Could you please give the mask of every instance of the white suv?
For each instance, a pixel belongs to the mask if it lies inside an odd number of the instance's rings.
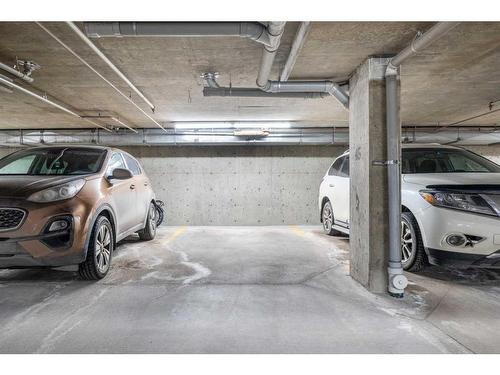
[[[424,267],[427,262],[437,265],[452,265],[464,267],[477,267],[500,268],[500,166],[470,151],[456,147],[431,144],[432,145],[402,145],[402,196],[401,237],[403,266],[405,270],[418,271]],[[325,232],[330,235],[342,233],[349,234],[349,155],[347,151],[335,160],[323,178],[319,191],[319,203],[320,217]]]

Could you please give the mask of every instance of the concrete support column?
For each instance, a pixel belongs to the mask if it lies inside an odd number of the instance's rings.
[[[387,291],[388,233],[387,167],[373,164],[377,161],[383,161],[387,160],[386,101],[385,81],[384,76],[389,59],[370,58],[359,67],[350,81],[349,143],[350,141],[350,252],[351,256],[350,269],[351,276],[372,292],[380,293]]]

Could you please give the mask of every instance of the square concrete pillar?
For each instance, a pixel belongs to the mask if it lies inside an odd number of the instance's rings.
[[[350,169],[350,252],[351,256],[350,267],[350,273],[352,277],[372,292],[379,293],[387,291],[388,229],[387,176],[387,167],[374,165],[373,161],[385,161],[387,157],[386,124],[386,98],[384,74],[389,59],[370,58],[358,68],[350,81],[349,129]]]

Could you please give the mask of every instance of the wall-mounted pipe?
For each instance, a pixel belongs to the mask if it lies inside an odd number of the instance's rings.
[[[111,132],[111,130],[89,119],[88,119],[81,115],[43,96],[39,95],[16,84],[7,79],[0,76],[0,83],[4,84],[4,85],[28,95],[39,100],[56,108],[68,114],[88,122],[92,124],[109,132]]]
[[[154,104],[128,79],[109,59],[100,49],[96,47],[92,41],[72,22],[66,22],[67,24],[83,42],[93,50],[108,66],[124,81],[139,97],[146,102],[154,113],[155,108]]]
[[[301,22],[298,28],[293,42],[286,62],[282,72],[280,76],[280,81],[287,81],[292,71],[297,59],[300,52],[304,44],[311,27],[311,22]]]
[[[37,25],[41,28],[56,41],[64,48],[69,52],[92,71],[109,85],[123,98],[133,105],[135,107],[145,116],[150,120],[157,126],[164,130],[165,130],[163,126],[150,115],[147,113],[130,98],[126,95],[111,82],[100,73],[78,54],[53,33],[40,23],[36,22]]]
[[[33,77],[27,75],[5,64],[0,62],[0,69],[1,69],[17,77],[22,79],[27,82],[31,83],[34,81]]]
[[[399,68],[404,61],[426,47],[456,26],[459,22],[441,22],[436,24],[423,34],[413,40],[411,44],[391,59],[388,64],[385,75],[386,85],[387,157],[388,177],[388,204],[389,226],[389,253],[388,272],[389,276],[388,291],[392,296],[399,297],[403,296],[407,281],[403,273],[401,254],[401,192],[400,188],[401,178],[401,168],[400,161],[401,147],[400,94],[398,86]]]

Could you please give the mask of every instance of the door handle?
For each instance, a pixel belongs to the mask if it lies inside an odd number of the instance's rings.
[[[144,184],[144,186],[148,186],[149,185],[146,181]]]
[[[131,185],[130,186],[131,191],[132,190],[135,189],[135,185],[133,184]]]
[[[329,186],[330,187],[334,187],[335,185],[330,183]]]

